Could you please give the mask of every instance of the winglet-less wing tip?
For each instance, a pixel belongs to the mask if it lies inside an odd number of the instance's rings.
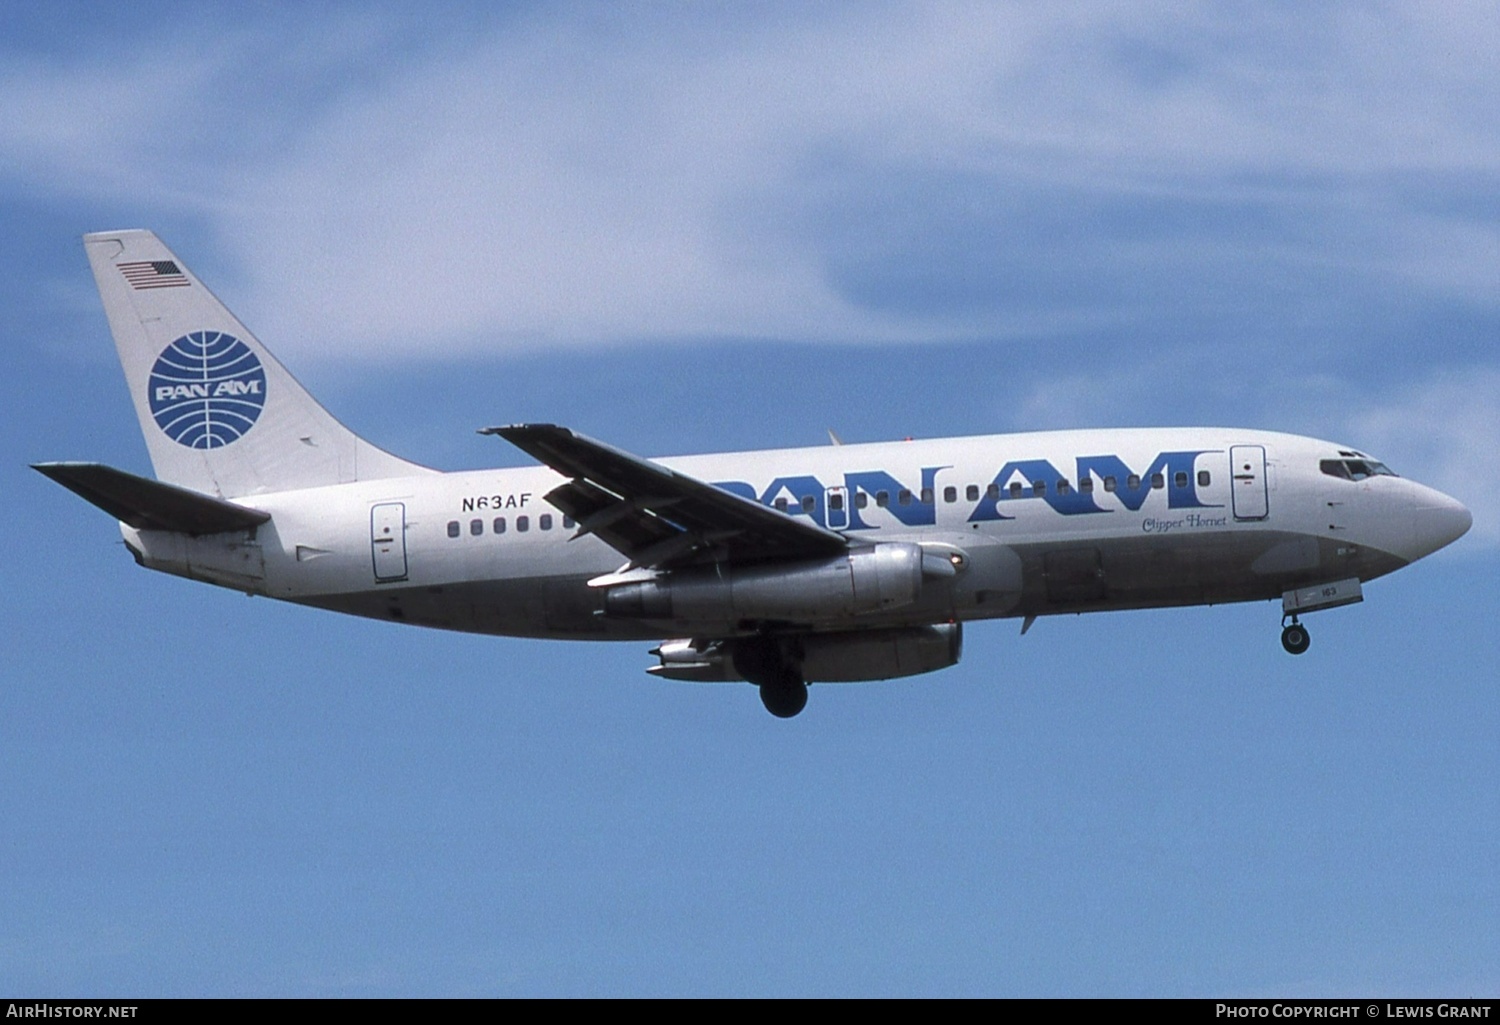
[[[508,440],[515,436],[519,436],[531,433],[553,432],[572,435],[572,431],[554,424],[543,423],[527,424],[523,423],[485,427],[477,430],[477,434],[489,436],[500,436]]]

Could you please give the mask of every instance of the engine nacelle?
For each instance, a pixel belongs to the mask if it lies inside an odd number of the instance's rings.
[[[958,664],[962,648],[962,626],[956,622],[917,627],[851,632],[793,635],[776,638],[788,660],[799,664],[803,678],[810,682],[854,682],[897,678],[930,672]],[[662,661],[648,670],[651,674],[671,679],[706,682],[739,680],[743,678],[734,668],[734,640],[703,643],[685,639],[665,642],[655,651]]]
[[[769,620],[818,622],[914,604],[922,592],[923,550],[915,543],[893,542],[852,549],[845,555],[813,562],[725,568],[711,567],[682,570],[656,580],[624,584],[609,588],[604,598],[605,615],[630,618],[706,621]]]
[[[852,682],[898,678],[931,672],[958,664],[962,650],[962,626],[956,622],[922,627],[844,634],[808,635],[802,638],[804,680],[819,682]]]

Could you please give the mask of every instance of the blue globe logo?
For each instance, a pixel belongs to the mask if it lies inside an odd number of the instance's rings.
[[[175,442],[194,449],[220,448],[241,438],[254,424],[265,406],[266,378],[262,363],[243,341],[219,331],[197,331],[179,338],[161,353],[151,372],[148,385],[150,410],[159,427]]]

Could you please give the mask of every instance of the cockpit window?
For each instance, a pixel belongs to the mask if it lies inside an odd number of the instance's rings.
[[[1327,459],[1320,461],[1320,469],[1322,473],[1343,479],[1358,481],[1373,476],[1397,476],[1387,467],[1378,461],[1366,458],[1348,458],[1344,459]]]

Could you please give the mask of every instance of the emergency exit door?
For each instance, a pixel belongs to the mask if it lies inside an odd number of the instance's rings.
[[[825,494],[825,507],[826,525],[829,529],[838,530],[846,529],[849,525],[850,515],[848,507],[849,495],[848,488],[843,486],[827,487]]]
[[[405,537],[404,503],[383,503],[372,506],[371,521],[371,538],[374,575],[377,582],[384,582],[404,580],[408,576]]]

